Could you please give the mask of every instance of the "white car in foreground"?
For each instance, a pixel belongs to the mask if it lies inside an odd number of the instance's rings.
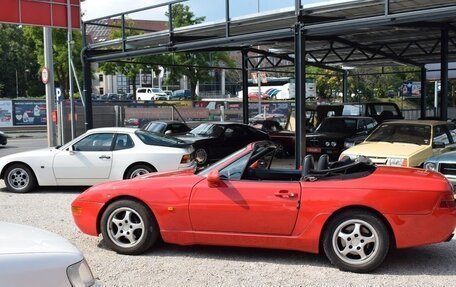
[[[194,167],[195,163],[192,156],[193,149],[191,145],[172,137],[131,128],[99,128],[90,130],[72,141],[60,147],[48,148],[9,155],[0,158],[0,178],[4,179],[6,187],[13,192],[30,192],[38,186],[89,186],[105,181],[127,179],[151,172],[171,171],[181,169]]]
[[[99,286],[95,280],[89,267],[81,252],[67,240],[53,233],[43,230],[28,226],[3,222],[0,222],[0,286],[28,287],[32,286],[39,287],[59,286],[63,287],[88,286]]]

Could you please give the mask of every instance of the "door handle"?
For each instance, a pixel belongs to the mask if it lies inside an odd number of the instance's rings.
[[[108,159],[112,158],[109,156],[103,155],[98,158],[100,159]]]
[[[287,190],[281,190],[273,195],[275,195],[275,196],[283,198],[294,198],[298,195],[295,193],[291,193]]]

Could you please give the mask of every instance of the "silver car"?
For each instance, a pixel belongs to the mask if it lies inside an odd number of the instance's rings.
[[[453,186],[456,185],[456,151],[453,151],[441,154],[430,157],[424,162],[423,167],[428,170],[437,171],[441,173],[451,182]]]
[[[33,227],[22,225],[3,222],[0,222],[0,267],[0,286],[28,287],[32,286],[36,287],[45,286],[81,287],[100,286],[95,280],[89,267],[81,252],[67,240],[53,233]]]

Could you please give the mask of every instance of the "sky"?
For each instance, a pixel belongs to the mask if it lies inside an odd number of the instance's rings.
[[[87,0],[81,4],[84,15],[83,18],[84,21],[105,16],[163,3],[170,2],[165,0]],[[230,0],[230,13],[231,17],[242,16],[257,13],[259,7],[259,12],[263,12],[290,7],[294,7],[295,0]],[[190,0],[182,3],[189,6],[191,11],[198,17],[205,16],[207,22],[222,20],[225,18],[225,0]],[[165,20],[164,12],[168,9],[164,6],[163,8],[150,10],[146,12],[132,14],[128,16],[133,19]],[[321,0],[302,0],[303,5],[323,1]]]

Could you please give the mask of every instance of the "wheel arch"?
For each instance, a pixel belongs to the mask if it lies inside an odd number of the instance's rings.
[[[5,171],[11,166],[15,164],[22,164],[26,166],[32,171],[35,178],[39,186],[40,184],[38,177],[37,178],[36,173],[32,167],[28,164],[22,161],[13,161],[15,162],[10,162],[4,166],[0,173],[0,178],[3,179],[5,175]]]
[[[129,171],[133,166],[138,165],[144,165],[148,166],[156,172],[157,172],[157,170],[154,165],[153,165],[148,162],[133,162],[135,163],[131,163],[124,171],[123,176],[122,174],[122,179],[126,179],[126,176]]]
[[[150,213],[156,220],[157,224],[159,228],[159,234],[161,238],[161,230],[159,222],[155,214],[148,204],[136,197],[128,195],[123,195],[121,196],[115,197],[110,199],[110,200],[105,203],[98,213],[96,221],[96,228],[97,234],[101,234],[101,218],[103,214],[108,207],[108,206],[117,201],[124,200],[129,200],[134,201],[141,204],[145,206]]]
[[[339,209],[332,213],[330,217],[326,220],[321,230],[319,240],[319,253],[321,253],[323,249],[323,237],[328,227],[329,222],[334,218],[340,214],[350,211],[361,211],[368,212],[378,217],[385,225],[388,231],[390,242],[390,249],[396,248],[396,237],[393,229],[390,223],[382,213],[375,209],[371,207],[360,205],[353,205],[349,206],[346,206]]]

